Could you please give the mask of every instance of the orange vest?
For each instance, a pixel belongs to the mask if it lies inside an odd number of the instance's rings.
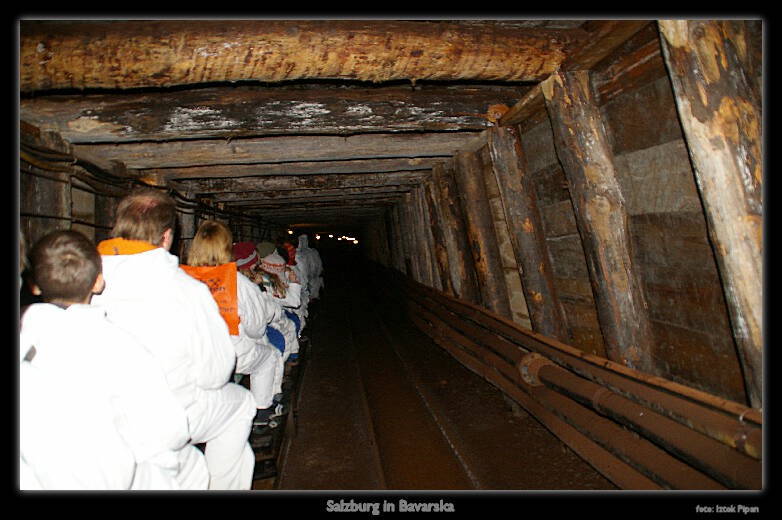
[[[235,261],[217,266],[193,266],[181,265],[180,267],[191,276],[205,283],[209,288],[213,297],[217,303],[222,316],[228,326],[231,335],[238,335],[240,318],[238,312],[237,283],[237,269]]]

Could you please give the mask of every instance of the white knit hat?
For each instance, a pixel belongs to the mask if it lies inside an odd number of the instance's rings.
[[[264,257],[261,262],[261,266],[264,270],[277,275],[282,278],[284,276],[286,264],[285,260],[276,251]]]

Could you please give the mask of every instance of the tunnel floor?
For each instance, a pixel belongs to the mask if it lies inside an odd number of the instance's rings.
[[[274,488],[281,490],[614,490],[615,486],[569,449],[538,422],[477,375],[462,366],[417,329],[400,308],[377,290],[359,268],[348,271],[326,272],[326,286],[319,301],[313,305],[309,329],[310,342],[300,378],[295,425],[280,458]]]

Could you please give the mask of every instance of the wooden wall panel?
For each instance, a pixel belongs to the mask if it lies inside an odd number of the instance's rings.
[[[36,174],[24,174],[20,176],[19,195],[20,227],[29,248],[38,240],[51,231],[71,228],[71,200],[69,175],[58,172],[48,172]]]
[[[419,248],[418,255],[421,260],[421,264],[422,275],[426,285],[441,290],[442,286],[440,282],[439,275],[434,257],[435,251],[434,240],[432,230],[432,222],[430,218],[430,213],[427,204],[425,189],[424,185],[418,185],[411,193],[411,202],[413,206],[417,227],[418,243]]]
[[[467,235],[464,230],[466,229],[465,219],[454,174],[454,165],[452,160],[444,165],[433,168],[433,186],[436,190],[439,203],[439,210],[444,223],[443,231],[448,260],[449,273],[455,296],[480,306],[482,299],[478,286],[476,270]]]
[[[480,158],[473,151],[458,153],[455,158],[455,176],[466,224],[466,234],[469,239],[470,249],[475,265],[478,285],[485,307],[508,319],[511,315],[507,289],[504,278],[504,273],[500,258],[493,218],[489,205]]]
[[[702,331],[679,326],[670,323],[651,320],[658,342],[656,347],[655,356],[664,363],[668,371],[665,378],[739,403],[745,403],[747,399],[741,371],[741,365],[737,362],[734,344],[731,337],[710,334]]]
[[[702,212],[702,206],[684,141],[680,139],[648,148],[624,153],[615,157],[617,177],[626,201],[628,213],[632,215],[651,213],[688,212]]]
[[[512,242],[510,227],[505,210],[507,206],[501,193],[500,188],[494,172],[494,163],[492,159],[490,150],[491,144],[487,145],[479,149],[479,155],[482,166],[483,179],[485,184],[490,210],[494,220],[494,226],[497,242],[499,259],[503,269],[505,284],[507,288],[510,316],[513,321],[531,329],[530,315],[524,289],[521,278],[523,269],[518,261]]]
[[[541,219],[541,223],[549,254],[554,285],[564,312],[565,327],[570,330],[572,346],[597,355],[606,356],[604,341],[597,316],[582,243],[576,223],[572,204],[563,171],[556,155],[550,121],[546,119],[520,134],[521,147],[524,155]]]
[[[676,111],[670,79],[666,76],[634,89],[628,90],[601,106],[606,126],[612,129],[611,136],[612,146],[615,156],[628,152],[648,148],[682,138],[681,128]],[[662,69],[662,59],[658,56],[656,60]]]
[[[717,395],[722,395],[737,402],[746,402],[741,367],[731,331],[727,309],[716,265],[708,238],[704,231],[705,225],[703,213],[681,212],[638,215],[633,220],[633,234],[642,244],[635,258],[643,274],[644,285],[656,336],[656,357],[665,364],[669,377]]]
[[[634,256],[644,288],[655,338],[655,357],[670,378],[740,402],[746,402],[739,362],[727,314],[727,307],[698,188],[679,119],[670,78],[656,74],[646,80],[619,89],[601,108],[615,156],[617,178],[626,201],[634,249]],[[598,83],[616,68],[610,62],[594,73],[594,83]],[[662,53],[658,51],[645,66],[659,70],[665,70]]]
[[[432,245],[432,259],[435,278],[435,287],[450,296],[455,296],[454,284],[450,274],[446,236],[449,232],[448,226],[445,224],[439,194],[433,179],[428,179],[422,186],[425,206],[431,227],[429,231],[431,235]]]

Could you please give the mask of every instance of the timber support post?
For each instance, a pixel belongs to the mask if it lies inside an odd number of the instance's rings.
[[[511,243],[517,261],[524,289],[531,322],[535,331],[565,342],[570,342],[570,333],[553,281],[553,272],[543,229],[531,180],[527,178],[523,164],[523,156],[517,131],[512,127],[504,127],[494,126],[488,132],[488,141],[494,174],[500,191]]]
[[[414,188],[411,192],[412,197],[411,202],[413,206],[413,215],[415,220],[414,224],[416,228],[418,247],[418,255],[422,261],[421,269],[424,282],[431,287],[442,289],[434,258],[434,252],[432,228],[429,209],[427,206],[425,187],[422,185]]]
[[[470,242],[470,248],[475,264],[479,288],[486,307],[503,317],[510,318],[511,312],[507,287],[500,258],[495,229],[479,159],[471,152],[462,152],[455,156],[455,176],[465,214],[467,236]]]
[[[598,313],[608,358],[639,370],[653,373],[653,337],[647,313],[647,306],[640,283],[634,270],[628,219],[624,200],[618,184],[612,152],[590,84],[588,71],[557,72],[541,84],[553,129],[556,152],[563,166],[585,251]]]
[[[763,224],[762,180],[763,172],[761,109],[745,21],[666,20],[659,22],[663,53],[672,83],[677,107],[704,207],[715,257],[724,281],[723,286],[750,402],[753,407],[760,408],[762,404],[763,345],[762,328],[763,300],[762,230]]]
[[[436,276],[436,287],[451,296],[456,296],[453,280],[451,278],[449,269],[448,252],[446,245],[446,232],[444,224],[443,213],[440,208],[441,202],[439,201],[433,179],[429,178],[423,185],[426,208],[428,212],[431,225],[432,242],[433,250],[432,254]]]
[[[432,171],[432,177],[434,190],[433,194],[437,199],[436,209],[441,215],[443,222],[443,237],[448,259],[447,264],[455,297],[477,304],[482,302],[476,275],[476,271],[467,236],[463,231],[465,227],[463,211],[458,199],[458,190],[454,176],[453,167],[447,169],[440,165],[436,165]]]

